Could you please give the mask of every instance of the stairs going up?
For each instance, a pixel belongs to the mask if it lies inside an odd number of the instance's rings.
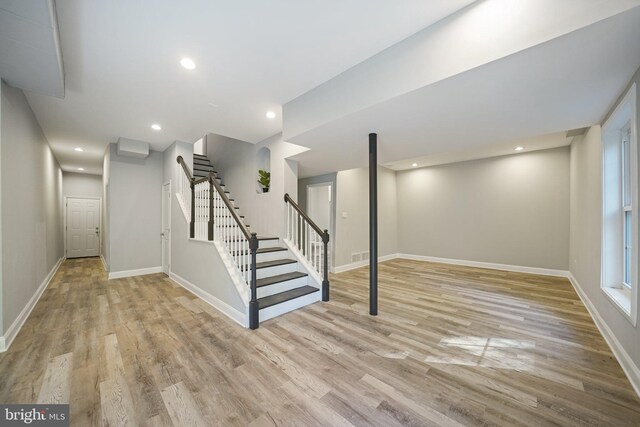
[[[320,300],[320,294],[318,286],[300,264],[293,253],[282,243],[280,237],[270,237],[258,236],[259,245],[256,256],[256,282],[260,322],[277,316]],[[193,173],[196,180],[206,177],[212,172],[225,193],[229,194],[208,158],[202,155],[193,154]],[[226,219],[227,224],[214,225],[221,228],[227,226],[233,219],[230,214]],[[233,241],[225,241],[227,248],[233,247],[228,245]],[[229,252],[233,255],[243,254],[242,252]],[[232,200],[235,209],[239,209]],[[243,253],[249,255],[248,250]],[[239,215],[243,220],[245,216]]]

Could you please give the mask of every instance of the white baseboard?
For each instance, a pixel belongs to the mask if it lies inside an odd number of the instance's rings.
[[[159,267],[155,267],[133,270],[122,271],[114,272],[108,272],[108,280],[137,276],[152,274],[161,273],[163,272],[162,266],[157,266]]]
[[[636,393],[640,398],[640,370],[622,346],[611,329],[608,326],[573,275],[569,272],[568,277],[576,292],[591,316],[600,332],[609,346],[612,352],[621,366]]]
[[[464,260],[444,258],[407,254],[397,254],[396,258],[421,261],[465,266],[516,272],[568,278],[569,273],[568,271],[542,268],[501,264]]]
[[[102,262],[103,266],[103,267],[106,273],[107,272],[108,274],[108,270],[107,266],[106,261],[103,255],[101,253],[100,258]]]
[[[8,329],[4,335],[0,337],[0,352],[6,351],[10,346],[34,308],[43,293],[65,259],[64,255],[58,261],[51,270],[18,316]]]
[[[224,314],[237,323],[246,328],[248,328],[248,316],[214,296],[208,293],[175,273],[171,272],[170,277],[173,281],[187,290],[219,311]]]
[[[366,260],[334,267],[332,273],[340,273],[348,271],[369,265],[369,260]],[[390,260],[398,258],[400,254],[391,254],[387,255],[378,257],[378,261],[381,262]]]

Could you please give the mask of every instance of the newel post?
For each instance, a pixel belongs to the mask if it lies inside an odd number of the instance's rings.
[[[328,272],[329,268],[328,263],[328,251],[329,235],[328,230],[325,229],[323,234],[322,239],[324,250],[323,257],[324,257],[323,261],[324,271],[322,286],[322,301],[328,302],[330,298],[329,293],[329,285]]]
[[[257,329],[259,325],[259,308],[257,298],[257,293],[256,260],[259,243],[256,233],[251,233],[251,237],[249,241],[249,245],[251,256],[251,298],[249,304],[249,325],[250,329]]]
[[[195,238],[195,188],[194,181],[192,180],[190,181],[191,197],[191,208],[190,229],[190,238]]]
[[[209,181],[209,208],[208,231],[208,240],[213,242],[214,238],[214,192],[215,190],[213,182],[215,178],[213,174],[214,173],[210,173],[208,177]]]

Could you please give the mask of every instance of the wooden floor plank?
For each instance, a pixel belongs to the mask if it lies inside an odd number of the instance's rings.
[[[247,331],[161,274],[107,281],[99,259],[65,260],[8,351],[0,356],[0,403],[71,402],[71,425],[219,425],[223,426],[326,425],[384,426],[417,425],[586,426],[640,426],[640,402],[610,350],[567,279],[405,260],[380,263],[379,316],[368,316],[368,270],[363,268],[331,276],[331,302],[314,304],[262,323],[257,331]]]

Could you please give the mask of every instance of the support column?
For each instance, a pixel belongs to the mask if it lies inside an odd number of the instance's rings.
[[[370,298],[370,315],[377,315],[378,311],[378,226],[377,215],[378,211],[377,200],[377,133],[369,133],[369,213],[370,249],[369,253],[370,267],[370,286],[369,290]]]

